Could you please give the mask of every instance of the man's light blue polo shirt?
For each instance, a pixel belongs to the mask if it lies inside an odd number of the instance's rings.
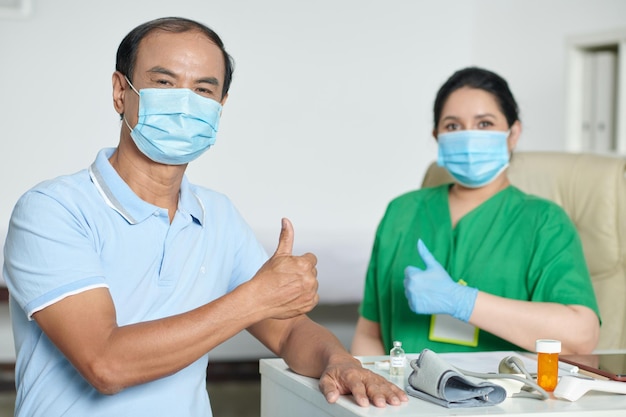
[[[11,294],[10,304],[17,353],[16,376],[17,392],[16,417],[91,416],[203,416],[211,416],[205,380],[209,354],[174,375],[127,389],[115,395],[101,395],[84,380],[31,319],[32,314],[68,296],[98,287],[108,287],[115,304],[119,326],[166,317],[191,310],[224,295],[251,278],[267,259],[266,253],[228,198],[223,195],[189,183],[185,177],[182,183],[178,210],[170,225],[167,211],[140,200],[107,161],[115,149],[103,149],[89,169],[41,183],[24,194],[16,205],[11,218],[5,248],[4,276]]]

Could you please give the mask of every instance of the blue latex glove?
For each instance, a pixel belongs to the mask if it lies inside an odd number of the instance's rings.
[[[454,282],[444,268],[440,265],[420,239],[417,244],[418,251],[426,266],[425,270],[409,265],[405,270],[405,278],[404,283],[405,293],[412,311],[418,314],[447,314],[465,322],[469,320],[473,310],[478,291],[479,290]]]

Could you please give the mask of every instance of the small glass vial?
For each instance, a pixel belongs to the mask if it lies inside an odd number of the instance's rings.
[[[404,350],[402,348],[402,343],[399,341],[393,341],[393,347],[390,351],[390,376],[400,376],[404,374],[404,370],[406,358]]]
[[[537,373],[537,381],[538,385],[548,392],[553,392],[558,382],[558,360],[561,349],[561,342],[557,340],[543,339],[536,340],[536,347],[538,368]]]

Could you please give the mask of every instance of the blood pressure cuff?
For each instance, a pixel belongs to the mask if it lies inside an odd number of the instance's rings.
[[[492,406],[501,403],[507,396],[505,388],[485,380],[464,375],[458,370],[439,357],[436,353],[428,349],[424,349],[417,359],[411,361],[410,365],[413,370],[408,379],[407,394],[449,408],[472,407]]]

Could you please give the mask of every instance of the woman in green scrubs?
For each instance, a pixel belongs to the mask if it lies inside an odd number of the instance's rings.
[[[444,166],[455,179],[454,183],[409,192],[391,201],[378,228],[367,274],[364,294],[351,352],[356,355],[380,355],[388,353],[394,340],[402,341],[404,350],[416,353],[427,347],[436,352],[503,350],[534,350],[536,339],[547,338],[561,340],[563,353],[590,353],[597,345],[600,322],[599,311],[577,231],[566,213],[557,205],[547,200],[524,193],[509,183],[506,168],[522,130],[516,102],[504,79],[491,71],[472,67],[455,72],[438,91],[434,106],[434,135],[439,147],[438,164]]]

